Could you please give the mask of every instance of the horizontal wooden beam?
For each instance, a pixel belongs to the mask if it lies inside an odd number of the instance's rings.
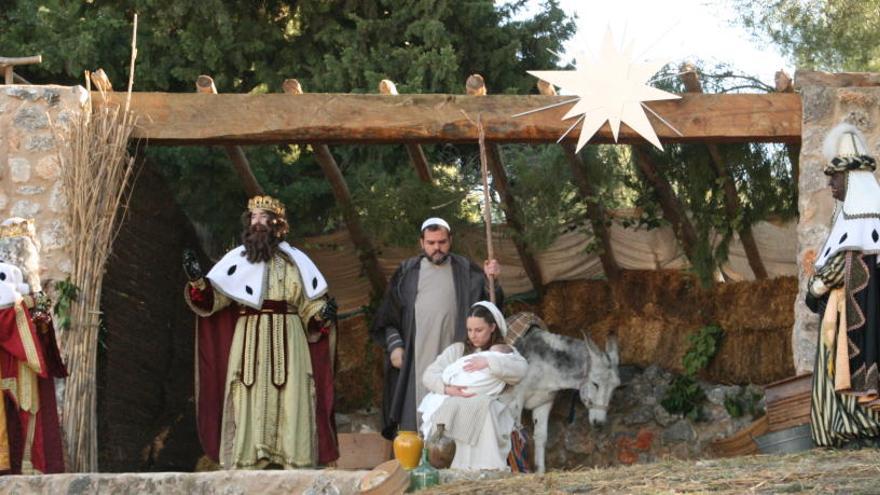
[[[519,117],[513,115],[567,100],[572,96],[512,95],[473,96],[438,94],[406,94],[391,98],[382,95],[320,94],[285,95],[279,94],[235,94],[133,93],[131,107],[139,116],[139,125],[134,135],[161,144],[225,144],[318,143],[336,144],[381,143],[477,142],[477,117],[481,114],[487,141],[499,142],[546,143],[556,141],[572,124],[573,120],[561,121],[570,104]],[[802,107],[798,94],[747,94],[713,95],[686,94],[679,100],[653,102],[647,105],[683,134],[679,136],[653,116],[649,116],[657,133],[664,142],[800,142]],[[622,143],[645,142],[623,125],[620,134]],[[590,142],[611,142],[611,135],[607,125]],[[573,129],[567,140],[576,140],[580,129]],[[120,102],[125,95],[116,94],[107,96]],[[95,95],[94,102],[101,103],[101,96]]]

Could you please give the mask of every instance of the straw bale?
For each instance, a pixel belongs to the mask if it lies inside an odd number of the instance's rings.
[[[681,371],[681,359],[687,348],[687,336],[710,324],[719,324],[725,332],[719,352],[701,378],[721,383],[767,383],[790,375],[794,372],[791,353],[791,329],[793,322],[793,305],[798,283],[793,277],[783,277],[762,281],[721,284],[709,289],[701,288],[693,276],[685,273],[661,270],[657,271],[624,271],[620,281],[612,285],[606,281],[588,280],[551,283],[537,311],[554,332],[580,339],[582,331],[602,345],[611,331],[620,337],[621,363],[645,367],[654,364],[675,371]]]

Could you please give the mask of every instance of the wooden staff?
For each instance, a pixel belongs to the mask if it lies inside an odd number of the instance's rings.
[[[494,250],[491,227],[491,202],[488,183],[488,167],[484,129],[481,120],[481,114],[478,114],[477,122],[479,133],[479,141],[481,168],[484,202],[483,213],[485,226],[485,230],[487,250],[487,260],[494,260]],[[488,280],[490,300],[494,305],[496,301],[495,292],[495,282],[493,276],[487,276]]]

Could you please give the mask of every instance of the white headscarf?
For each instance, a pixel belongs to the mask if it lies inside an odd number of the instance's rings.
[[[487,301],[480,301],[472,305],[472,308],[477,306],[481,306],[489,310],[493,317],[500,332],[502,337],[506,337],[507,332],[507,328],[506,321],[503,315],[497,306],[491,302]]]

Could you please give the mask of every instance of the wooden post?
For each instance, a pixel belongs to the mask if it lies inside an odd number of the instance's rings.
[[[113,90],[112,84],[105,72],[102,68],[100,68],[90,73],[89,72],[89,77],[92,82],[93,87],[102,92],[112,92]]]
[[[643,145],[633,145],[632,150],[635,161],[644,177],[657,193],[659,202],[665,218],[669,221],[688,259],[693,262],[697,241],[696,232],[683,207],[676,197],[670,184],[659,172],[656,164],[650,154],[650,150]]]
[[[705,145],[709,153],[716,174],[721,181],[724,194],[724,202],[726,215],[731,225],[736,225],[736,219],[741,207],[736,186],[729,168],[723,159],[718,145],[713,143],[706,143]],[[756,279],[760,280],[768,278],[767,272],[762,260],[750,225],[744,222],[739,222],[740,226],[737,230],[751,269]],[[680,78],[688,92],[695,93],[702,93],[703,91],[699,77],[693,65],[689,64],[683,64]]]
[[[516,199],[510,190],[508,178],[503,163],[499,147],[496,143],[486,142],[487,165],[493,177],[493,184],[501,197],[501,205],[506,217],[507,223],[514,232],[513,241],[526,273],[539,297],[543,297],[544,292],[542,275],[538,264],[524,238],[524,226],[521,219],[521,214]],[[485,96],[487,93],[483,77],[478,74],[473,74],[466,80],[466,91],[469,96]]]
[[[566,143],[562,146],[568,160],[574,181],[587,208],[587,216],[590,222],[592,229],[600,244],[598,255],[608,281],[617,281],[620,277],[620,268],[615,259],[611,244],[610,236],[607,226],[607,217],[604,206],[597,199],[595,190],[586,175],[586,164],[576,152],[574,144]]]
[[[248,197],[252,197],[265,194],[264,190],[258,182],[254,175],[247,158],[241,146],[235,145],[227,145],[222,147],[232,163],[234,168],[242,183],[242,185]],[[213,80],[209,75],[200,75],[196,81],[196,89],[198,93],[213,94],[217,94],[217,90]]]
[[[430,183],[432,179],[430,167],[426,156],[420,144],[413,143],[406,143],[405,146],[411,161],[420,179],[424,182]],[[379,84],[379,93],[386,95],[398,95],[396,85],[391,81],[387,79],[383,79]]]
[[[38,64],[42,62],[41,54],[36,56],[22,57],[0,57],[0,69],[3,69],[4,75],[4,82],[6,85],[10,85],[14,83],[14,76],[13,67],[21,65],[27,65]]]
[[[358,252],[359,258],[370,282],[374,295],[380,296],[385,293],[386,281],[379,264],[376,251],[371,239],[361,225],[358,215],[353,205],[351,194],[344,177],[328,146],[324,144],[315,143],[311,145],[314,150],[316,159],[324,174],[330,184],[335,198],[341,209],[351,240]],[[301,83],[294,79],[287,79],[282,85],[284,92],[291,95],[303,95]]]

